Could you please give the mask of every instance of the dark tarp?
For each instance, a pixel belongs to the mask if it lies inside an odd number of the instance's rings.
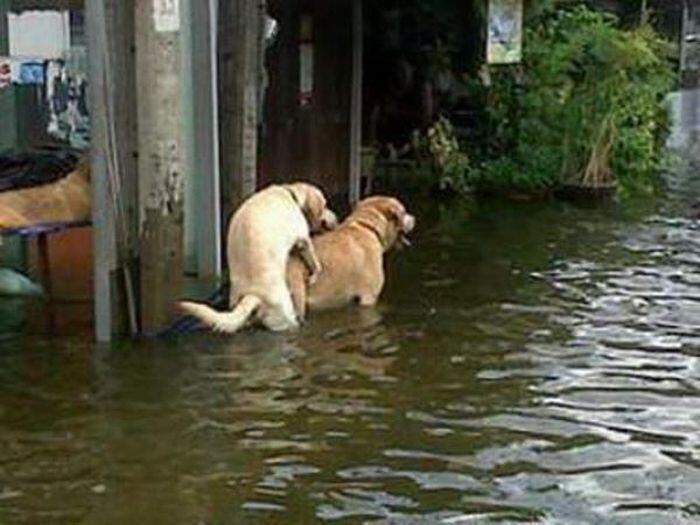
[[[73,171],[82,155],[79,151],[60,147],[49,147],[19,152],[9,152],[0,154],[0,192],[29,188],[51,183],[64,177]]]

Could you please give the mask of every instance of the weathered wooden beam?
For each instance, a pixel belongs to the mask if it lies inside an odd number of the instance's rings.
[[[257,0],[220,0],[219,28],[220,42],[220,76],[219,91],[222,186],[224,214],[228,216],[247,196],[256,190],[257,182],[258,117],[257,104],[258,104],[261,32],[261,9],[265,5]]]
[[[362,112],[363,72],[363,9],[362,0],[353,0],[352,13],[352,77],[350,115],[350,162],[349,185],[349,200],[352,205],[360,199],[361,185]]]
[[[110,0],[106,6],[107,28],[109,39],[109,64],[110,64],[108,93],[112,101],[113,110],[110,114],[112,138],[114,145],[114,162],[119,181],[119,200],[123,213],[124,245],[119,256],[126,263],[130,263],[138,249],[139,221],[138,217],[137,134],[136,93],[136,72],[134,38],[135,27],[134,10],[134,0]]]
[[[172,316],[174,304],[182,290],[183,270],[183,228],[184,170],[186,165],[184,151],[182,102],[183,98],[180,2],[171,0],[136,0],[135,11],[136,76],[138,100],[138,117],[140,228],[141,329],[149,334],[164,328]]]
[[[87,0],[86,14],[90,70],[89,75],[92,141],[91,160],[93,199],[95,329],[97,340],[105,342],[128,327],[131,334],[136,334],[138,327],[131,266],[137,243],[138,212],[135,162],[135,135],[136,117],[133,109],[135,104],[134,61],[133,48],[134,0]]]

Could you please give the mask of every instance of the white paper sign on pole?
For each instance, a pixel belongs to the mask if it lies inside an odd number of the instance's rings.
[[[180,30],[180,17],[179,0],[154,0],[154,18],[155,28],[157,32],[174,32]]]

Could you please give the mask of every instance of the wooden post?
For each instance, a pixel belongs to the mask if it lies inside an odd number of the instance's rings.
[[[94,273],[95,331],[98,342],[109,342],[115,334],[123,331],[124,323],[128,318],[130,333],[135,334],[138,328],[130,267],[137,242],[137,190],[135,180],[135,149],[134,134],[136,122],[134,109],[133,13],[133,0],[87,0],[86,7],[89,65],[89,87],[92,141],[91,156],[91,175],[93,195]]]
[[[170,0],[136,0],[136,24],[135,29],[138,112],[140,231],[141,327],[145,333],[153,333],[165,327],[172,316],[174,304],[182,290],[183,270],[183,224],[184,170],[186,165],[184,157],[181,28],[179,2]]]
[[[351,125],[350,146],[349,198],[352,205],[360,199],[362,158],[362,108],[363,74],[363,9],[362,0],[353,0],[352,36],[353,34],[351,104],[350,127]]]
[[[219,32],[220,38],[220,80],[219,89],[221,116],[220,138],[221,144],[222,188],[224,204],[224,212],[227,217],[246,197],[256,190],[257,182],[257,165],[258,135],[257,108],[259,85],[261,15],[260,15],[261,3],[257,0],[221,0]]]
[[[134,16],[135,0],[111,0],[107,11],[108,29],[110,36],[110,60],[111,70],[108,76],[110,83],[110,95],[114,105],[111,128],[115,144],[115,159],[120,180],[120,198],[124,216],[125,227],[124,252],[119,256],[124,258],[124,263],[132,265],[138,250],[139,233],[138,172],[137,152],[138,148],[136,102],[136,70],[134,40],[135,35]]]

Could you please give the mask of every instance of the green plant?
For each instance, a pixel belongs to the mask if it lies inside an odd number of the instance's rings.
[[[522,66],[494,69],[490,74],[491,85],[483,87],[489,125],[488,146],[470,174],[470,180],[477,185],[534,190],[569,184],[593,187],[605,186],[618,181],[627,186],[649,184],[662,159],[663,138],[668,123],[663,100],[673,84],[673,70],[668,59],[672,48],[646,22],[631,30],[622,30],[613,16],[577,5],[572,7],[547,9],[530,18],[525,33],[523,62]]]
[[[430,156],[433,168],[439,178],[439,189],[449,189],[459,191],[467,190],[466,181],[466,176],[470,166],[468,155],[462,151],[454,132],[453,126],[447,118],[441,116],[428,130],[425,138],[426,148]]]

